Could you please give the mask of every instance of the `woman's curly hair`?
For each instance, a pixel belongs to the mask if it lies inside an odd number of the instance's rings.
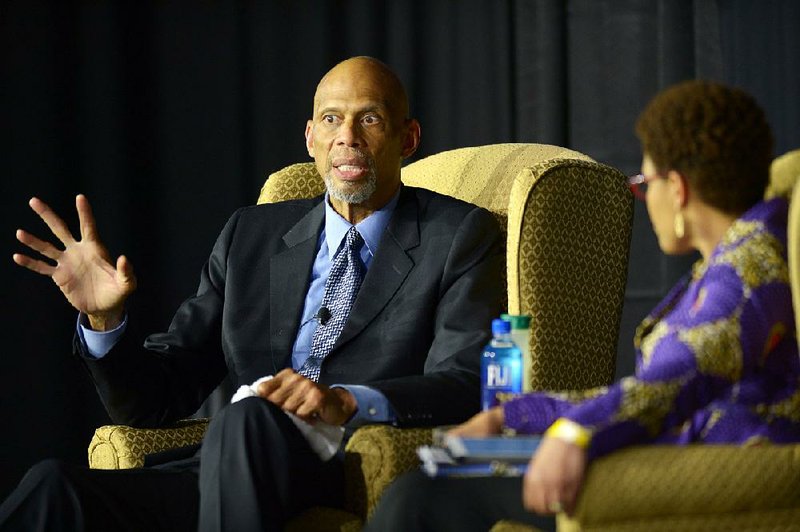
[[[651,158],[659,172],[677,170],[688,179],[690,186],[702,201],[728,214],[740,215],[761,200],[769,180],[769,167],[772,159],[773,137],[764,113],[752,96],[739,89],[707,81],[685,81],[662,91],[651,100],[637,120],[636,131],[642,145],[643,152]]]

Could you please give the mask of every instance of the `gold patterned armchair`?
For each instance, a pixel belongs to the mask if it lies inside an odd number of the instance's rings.
[[[608,384],[614,377],[617,337],[626,281],[633,207],[623,174],[612,168],[595,162],[583,154],[560,147],[537,144],[499,144],[444,151],[405,166],[402,176],[404,183],[444,193],[490,209],[507,230],[507,276],[509,312],[532,315],[530,345],[533,371],[532,384],[535,389],[576,389]],[[314,507],[290,523],[289,530],[359,530],[386,487],[396,476],[417,466],[416,447],[431,440],[431,429],[401,429],[385,426],[368,426],[357,430],[346,446],[346,511]],[[136,429],[120,426],[99,427],[89,447],[89,466],[96,468],[142,467],[146,454],[200,441],[205,427],[204,421],[186,421],[172,429]],[[319,195],[325,186],[312,163],[299,163],[272,174],[262,188],[259,203]]]

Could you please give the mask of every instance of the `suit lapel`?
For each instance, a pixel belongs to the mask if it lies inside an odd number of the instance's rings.
[[[324,218],[324,204],[320,202],[289,230],[283,237],[286,249],[270,258],[270,344],[273,361],[278,370],[288,365],[292,347],[299,326],[299,322],[308,287],[310,267],[315,258],[317,242]]]
[[[333,349],[348,341],[364,329],[387,304],[400,287],[414,266],[414,262],[406,251],[419,245],[419,227],[417,199],[413,190],[404,186],[393,215],[382,237],[376,254],[365,277],[347,321]]]

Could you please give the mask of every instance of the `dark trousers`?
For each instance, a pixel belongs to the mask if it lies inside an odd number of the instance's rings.
[[[260,398],[250,398],[226,407],[211,422],[198,457],[153,468],[113,471],[94,470],[50,460],[39,463],[28,472],[17,488],[0,507],[0,530],[7,531],[158,530],[171,531],[242,531],[281,530],[288,519],[315,505],[342,507],[343,469],[339,456],[322,463],[289,418],[277,407]]]
[[[522,505],[522,477],[446,478],[430,478],[420,471],[414,471],[399,478],[388,488],[367,525],[364,532],[448,532],[487,532],[498,520],[507,519],[532,525],[542,530],[556,530],[555,518],[526,512]]]

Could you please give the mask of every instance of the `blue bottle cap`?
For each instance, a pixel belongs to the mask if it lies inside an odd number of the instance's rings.
[[[492,335],[505,334],[509,334],[511,331],[511,322],[499,318],[492,321]]]

